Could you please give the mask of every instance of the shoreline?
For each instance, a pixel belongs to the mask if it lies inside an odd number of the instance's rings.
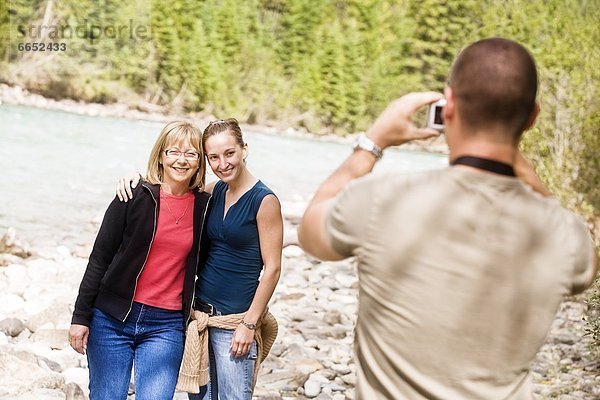
[[[124,103],[113,103],[109,104],[91,103],[69,99],[56,100],[32,92],[20,86],[12,86],[0,82],[0,105],[24,106],[54,111],[61,111],[84,116],[107,118],[114,118],[161,123],[165,123],[174,119],[192,120],[202,128],[217,117],[198,113],[176,114],[167,112],[163,107],[148,103],[141,103],[135,108]],[[309,132],[303,129],[282,126],[240,123],[243,130],[287,137],[291,137],[328,142],[345,143],[351,143],[360,132],[356,132],[343,136],[328,134],[321,135]],[[448,149],[444,136],[442,134],[437,138],[419,142],[413,142],[402,145],[401,150],[424,152],[439,154],[448,154]]]

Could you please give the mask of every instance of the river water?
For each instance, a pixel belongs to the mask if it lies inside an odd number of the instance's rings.
[[[113,198],[117,180],[129,171],[144,171],[150,150],[164,123],[93,117],[26,107],[0,105],[0,194],[0,236],[9,227],[15,227],[18,235],[35,247],[62,245],[69,247],[88,245],[92,242],[105,209]],[[284,213],[298,214],[314,192],[319,183],[329,175],[351,151],[350,145],[307,139],[294,138],[248,131],[244,135],[249,145],[248,166],[252,172],[275,191],[282,201]],[[376,167],[374,173],[393,170],[407,171],[440,168],[447,165],[447,158],[443,155],[389,149]],[[214,180],[215,176],[209,173],[207,182]]]

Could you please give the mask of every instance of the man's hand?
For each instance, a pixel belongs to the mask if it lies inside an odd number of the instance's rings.
[[[89,329],[87,326],[76,324],[72,324],[69,331],[69,343],[74,350],[81,354],[85,354],[87,347],[88,338],[89,334]]]
[[[336,252],[328,238],[325,226],[325,219],[335,197],[341,192],[348,183],[371,172],[376,162],[376,158],[371,153],[362,151],[355,151],[348,157],[336,171],[321,184],[306,210],[298,228],[298,237],[301,247],[306,251],[314,256],[323,260],[339,260],[346,257]],[[442,94],[433,92],[409,93],[408,94],[392,102],[377,119],[366,134],[376,144],[383,149],[389,146],[402,144],[415,139],[425,139],[439,135],[438,131],[426,128],[418,128],[412,123],[411,118],[415,111],[424,106],[443,98]]]
[[[130,172],[119,180],[116,189],[116,194],[120,201],[126,202],[130,199],[133,199],[133,195],[132,188],[135,188],[139,182],[140,176],[138,172]]]
[[[421,140],[440,135],[438,131],[428,128],[419,128],[415,126],[411,120],[412,115],[420,108],[443,98],[442,94],[434,92],[418,92],[408,94],[391,102],[378,118],[367,132],[366,135],[383,149],[390,146],[399,145],[414,140]]]

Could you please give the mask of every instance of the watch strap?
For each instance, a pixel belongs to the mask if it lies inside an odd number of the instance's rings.
[[[251,330],[255,330],[256,328],[256,324],[250,323],[248,323],[242,320],[241,324],[243,325],[247,328]]]
[[[361,149],[369,152],[375,156],[377,160],[381,159],[383,155],[382,149],[378,146],[369,138],[364,134],[360,134],[357,139],[354,145],[354,149]]]

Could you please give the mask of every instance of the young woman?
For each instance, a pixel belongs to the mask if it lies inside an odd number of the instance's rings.
[[[203,260],[199,268],[194,308],[211,316],[235,316],[233,325],[228,329],[209,326],[210,381],[206,387],[201,388],[199,395],[190,395],[191,399],[208,399],[251,400],[257,356],[256,329],[274,291],[280,272],[283,237],[283,225],[280,204],[273,192],[250,172],[245,161],[248,154],[248,147],[244,140],[238,123],[234,118],[210,123],[203,133],[202,141],[208,163],[219,180],[207,186],[207,191],[212,193],[205,224],[203,240]],[[125,188],[129,188],[129,181],[134,179],[121,180],[119,197],[126,197]]]
[[[107,209],[81,283],[69,332],[69,342],[76,351],[83,354],[87,352],[90,377],[90,400],[126,399],[133,365],[135,373],[136,400],[172,399],[184,348],[184,330],[192,309],[194,285],[199,255],[199,245],[209,194],[204,191],[205,163],[200,130],[190,123],[177,121],[167,124],[159,135],[149,157],[147,178],[134,190],[135,196],[131,202],[124,203],[115,198]]]

